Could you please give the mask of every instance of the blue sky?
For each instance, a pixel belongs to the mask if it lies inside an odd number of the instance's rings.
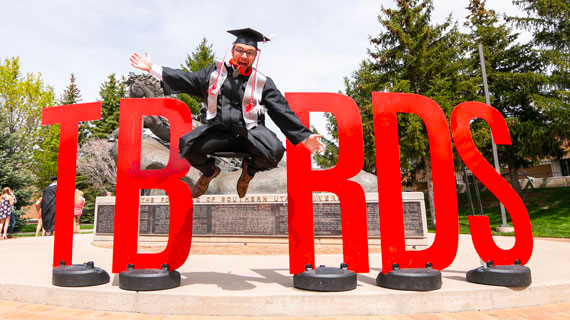
[[[132,52],[149,52],[154,63],[177,68],[206,36],[217,56],[222,56],[234,39],[226,30],[251,27],[268,35],[275,34],[272,41],[261,46],[262,51],[259,69],[272,78],[282,92],[337,92],[343,89],[343,78],[357,69],[369,46],[369,36],[378,34],[379,27],[377,16],[381,5],[393,7],[393,0],[367,1],[362,0],[344,1],[225,1],[174,1],[170,0],[134,1],[71,1],[59,0],[42,1],[21,0],[3,2],[0,12],[0,59],[19,56],[24,72],[40,72],[45,83],[53,87],[58,98],[69,83],[70,74],[74,73],[84,102],[97,101],[100,84],[112,73],[125,75],[136,70],[129,65],[128,58]],[[434,21],[442,21],[450,12],[456,17],[466,16],[468,0],[435,0]],[[518,12],[510,0],[488,1],[488,6],[499,12]]]

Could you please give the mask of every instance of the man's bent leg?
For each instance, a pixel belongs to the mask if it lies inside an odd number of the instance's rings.
[[[215,165],[215,160],[207,155],[217,152],[245,152],[246,149],[244,145],[245,139],[241,139],[233,136],[230,132],[220,130],[216,131],[210,131],[205,135],[199,138],[195,141],[190,149],[185,155],[185,157],[191,165],[203,173],[192,189],[192,197],[198,197],[207,191],[210,181],[214,179],[221,172],[220,168]]]
[[[186,153],[185,157],[192,166],[201,171],[201,175],[199,179],[195,182],[191,189],[191,194],[194,199],[198,197],[207,191],[210,181],[214,179],[219,174],[221,170],[216,166],[213,158],[209,158],[206,154],[200,152],[199,144],[195,144],[190,150],[190,151]]]
[[[237,184],[237,191],[240,198],[243,198],[247,192],[248,187],[256,172],[270,170],[276,167],[284,155],[285,150],[281,142],[274,133],[262,126],[254,128],[259,131],[263,131],[262,135],[264,142],[260,145],[264,147],[264,151],[259,149],[260,146],[255,146],[251,143],[248,142],[248,151],[254,155],[249,159],[244,159],[242,167],[242,172]]]

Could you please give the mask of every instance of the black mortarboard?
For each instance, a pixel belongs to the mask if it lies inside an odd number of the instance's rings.
[[[259,32],[250,28],[246,28],[244,29],[232,30],[226,31],[237,37],[234,43],[240,43],[248,45],[253,46],[257,49],[257,42],[265,42],[271,40]]]

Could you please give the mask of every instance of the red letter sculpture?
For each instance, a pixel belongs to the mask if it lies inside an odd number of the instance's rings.
[[[382,258],[382,273],[386,274],[392,270],[392,266],[395,262],[402,268],[424,268],[427,262],[431,262],[434,269],[441,270],[450,265],[456,256],[458,244],[458,228],[457,203],[451,142],[446,118],[440,107],[432,100],[426,97],[412,94],[386,93],[373,92],[372,96],[374,115],[376,154]],[[426,126],[429,143],[433,177],[435,214],[437,223],[437,230],[434,242],[428,249],[417,251],[406,251],[402,201],[397,113],[412,113],[421,117]]]
[[[312,171],[311,166],[311,154],[304,146],[294,146],[287,140],[287,157],[288,223],[290,262],[290,272],[295,275],[305,271],[305,265],[309,263],[315,268],[313,209],[313,191],[323,191],[335,193],[339,198],[340,203],[344,261],[350,270],[357,272],[368,272],[368,245],[365,194],[359,183],[348,180],[356,175],[362,170],[364,158],[362,125],[358,108],[354,101],[345,95],[330,93],[286,93],[287,100],[304,124],[309,127],[309,112],[330,112],[336,117],[339,137],[339,154],[336,166],[330,169]]]
[[[187,106],[178,100],[170,99],[121,99],[120,124],[117,166],[116,205],[115,209],[114,232],[113,273],[118,273],[127,269],[127,264],[133,264],[136,269],[152,268],[160,269],[163,264],[168,264],[170,270],[176,269],[184,263],[189,253],[192,234],[192,200],[190,190],[186,183],[178,179],[185,176],[189,168],[188,162],[179,158],[179,137],[192,129],[191,115]],[[139,195],[141,189],[164,189],[169,197],[169,238],[165,250],[159,253],[138,253],[137,249],[139,225]],[[143,115],[159,115],[168,119],[171,125],[170,159],[166,167],[158,170],[141,170],[141,153],[142,119]]]
[[[54,246],[53,267],[59,266],[60,261],[64,261],[65,265],[72,265],[74,199],[76,178],[77,143],[78,139],[78,123],[82,121],[88,121],[99,120],[101,115],[101,102],[88,103],[50,107],[42,109],[42,125],[60,124],[59,154],[58,161],[58,180],[56,206],[56,210],[57,214],[55,220],[57,227],[57,233],[54,240]]]
[[[514,246],[510,249],[504,250],[498,247],[493,240],[487,216],[468,216],[473,243],[478,254],[483,261],[492,260],[495,265],[512,265],[516,260],[520,260],[523,265],[527,263],[531,256],[533,247],[532,228],[526,207],[518,195],[512,188],[495,170],[478,151],[472,139],[470,129],[470,121],[475,118],[481,118],[489,124],[495,143],[510,145],[511,143],[509,132],[505,121],[499,111],[486,104],[478,102],[467,102],[458,105],[452,112],[451,125],[455,146],[462,159],[474,174],[497,198],[505,207],[511,216],[516,238]]]

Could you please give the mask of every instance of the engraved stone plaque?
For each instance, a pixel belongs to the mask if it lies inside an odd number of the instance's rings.
[[[193,208],[193,236],[288,236],[288,218],[287,195],[249,195],[241,199],[236,196],[227,196],[209,195],[194,199]],[[340,204],[335,194],[318,193],[313,196],[314,231],[316,236],[325,236],[340,237],[342,233],[342,227],[340,209]],[[167,196],[141,197],[139,215],[139,235],[168,235],[169,221],[169,208]],[[404,222],[406,238],[427,238],[427,231],[424,200],[422,193],[403,193]],[[114,204],[114,197],[102,197],[97,199],[96,210],[96,234],[113,234]],[[377,194],[366,194],[366,214],[369,237],[380,237],[380,228]]]
[[[95,232],[101,234],[112,234],[114,225],[114,210],[115,208],[114,203],[110,204],[100,205],[96,206],[96,216],[95,223],[96,225]]]

